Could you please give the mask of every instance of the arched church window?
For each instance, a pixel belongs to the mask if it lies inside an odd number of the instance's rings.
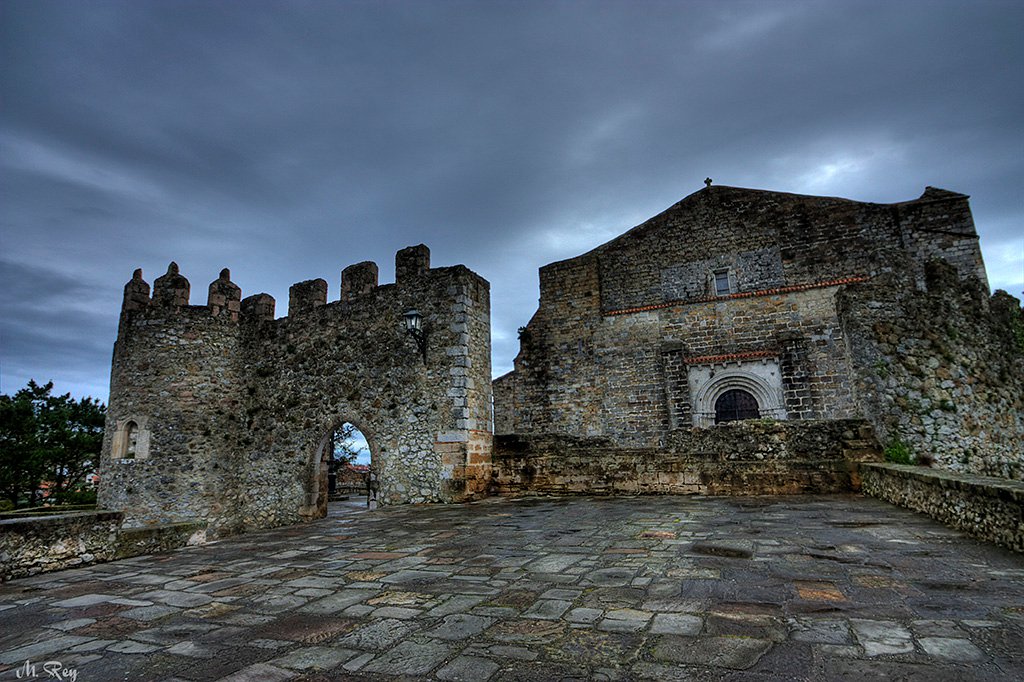
[[[746,419],[755,419],[761,417],[757,401],[751,393],[740,389],[730,389],[721,394],[715,402],[715,424]]]

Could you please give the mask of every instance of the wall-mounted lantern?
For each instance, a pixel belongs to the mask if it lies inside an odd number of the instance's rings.
[[[417,310],[413,309],[404,313],[405,328],[407,333],[413,337],[422,356],[425,365],[427,361],[427,342],[426,333],[423,328],[423,323],[421,314]]]

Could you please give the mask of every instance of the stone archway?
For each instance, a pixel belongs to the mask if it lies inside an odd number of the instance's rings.
[[[355,440],[364,442],[368,457],[368,475],[380,466],[380,450],[376,444],[377,439],[373,431],[366,428],[362,420],[355,421],[350,418],[344,418],[333,421],[332,426],[325,430],[316,442],[308,464],[306,491],[307,499],[302,511],[303,516],[309,518],[318,518],[326,516],[330,492],[330,460],[335,455],[336,437],[345,431],[345,426],[352,427],[356,435]]]
[[[730,391],[741,391],[755,400],[758,416],[776,419],[786,419],[786,413],[783,405],[778,371],[771,372],[773,363],[760,362],[756,364],[752,363],[746,366],[738,364],[724,369],[705,370],[701,373],[701,368],[691,368],[691,385],[693,389],[694,426],[703,427],[713,426],[717,422],[716,407],[719,400]]]
[[[748,419],[755,419],[760,417],[760,409],[756,399],[747,391],[737,388],[731,388],[720,395],[715,402],[715,424]]]

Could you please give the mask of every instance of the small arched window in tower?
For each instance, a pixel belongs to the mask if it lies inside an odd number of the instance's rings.
[[[124,430],[122,459],[132,459],[136,458],[138,442],[139,430],[137,423],[134,421],[130,421],[125,424]]]
[[[748,419],[755,419],[760,417],[758,404],[753,395],[746,391],[739,389],[731,389],[724,392],[715,402],[715,424]]]

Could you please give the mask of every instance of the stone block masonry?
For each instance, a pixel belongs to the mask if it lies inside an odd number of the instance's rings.
[[[858,462],[880,460],[880,453],[869,425],[859,420],[801,421],[757,421],[740,421],[716,429],[685,429],[671,432],[663,448],[624,448],[605,438],[580,439],[567,436],[497,435],[493,457],[495,491],[504,494],[544,493],[561,494],[671,494],[764,495],[843,492],[859,488]]]
[[[462,266],[431,268],[429,250],[422,245],[401,250],[396,257],[397,282],[379,286],[375,263],[360,263],[343,269],[340,300],[330,302],[325,279],[303,281],[290,288],[288,317],[274,319],[274,298],[262,293],[243,299],[226,269],[212,285],[207,306],[189,305],[189,283],[174,264],[155,282],[152,298],[139,270],[128,283],[114,355],[106,439],[102,456],[100,502],[107,509],[124,510],[126,527],[201,521],[208,523],[210,537],[307,520],[326,513],[326,483],[321,464],[329,434],[343,422],[354,423],[367,438],[383,504],[466,500],[485,494],[490,475],[491,417],[489,283]],[[418,309],[426,336],[426,360],[404,328],[404,312]]]
[[[990,297],[983,282],[973,277],[961,279],[951,264],[933,260],[927,265],[923,288],[902,286],[894,275],[848,288],[839,295],[840,317],[855,371],[853,388],[864,415],[872,421],[884,446],[902,445],[913,458],[950,471],[1022,481],[1024,477],[1024,319],[1018,300],[1002,291]]]
[[[1024,553],[1024,483],[989,477],[983,477],[916,466],[888,464],[865,464],[862,468],[863,489],[865,493],[903,507],[922,512],[945,524],[964,531],[978,538]]]

